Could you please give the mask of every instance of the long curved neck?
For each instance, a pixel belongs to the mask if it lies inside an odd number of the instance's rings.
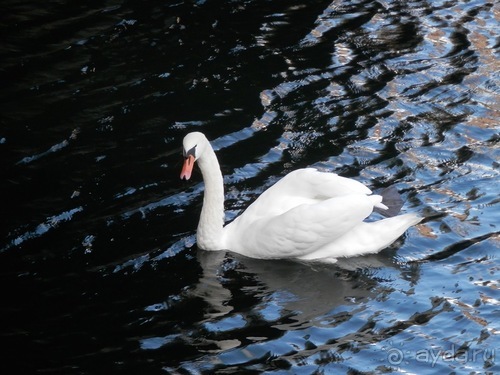
[[[223,178],[217,158],[213,150],[210,145],[204,152],[203,156],[198,159],[198,164],[202,173],[205,186],[203,205],[198,226],[197,235],[197,243],[200,248],[207,250],[218,250],[223,249],[222,234],[224,223],[224,193]]]

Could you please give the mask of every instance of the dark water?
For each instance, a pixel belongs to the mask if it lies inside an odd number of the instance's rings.
[[[2,1],[0,24],[1,125],[0,132],[2,212],[0,255],[2,373],[128,373],[217,374],[242,373],[496,373],[500,373],[499,148],[498,120],[500,107],[499,21],[500,7],[492,1],[202,1],[66,1],[28,2]],[[214,141],[226,179],[227,219],[232,219],[269,185],[294,168],[313,166],[355,178],[376,189],[395,183],[406,200],[405,212],[418,212],[427,218],[390,248],[375,256],[346,260],[330,266],[290,262],[248,260],[232,254],[199,252],[193,241],[202,199],[201,174],[188,183],[179,180],[183,134],[195,130],[204,131]]]

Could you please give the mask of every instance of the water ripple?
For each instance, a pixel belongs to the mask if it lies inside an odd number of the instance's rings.
[[[75,5],[59,0],[43,6],[9,1],[2,6],[4,42],[0,48],[2,127],[0,131],[4,196],[0,277],[6,289],[1,317],[10,324],[3,336],[9,343],[4,358],[12,359],[25,352],[26,363],[14,363],[19,372],[48,371],[110,372],[129,371],[187,373],[270,372],[336,373],[341,372],[498,372],[498,234],[499,133],[498,4],[490,1],[357,1],[275,2],[256,0],[221,3],[212,1]],[[403,210],[422,214],[426,219],[382,253],[327,266],[288,262],[263,262],[228,254],[196,251],[195,233],[203,191],[199,173],[188,183],[179,181],[182,136],[189,131],[204,131],[214,143],[225,176],[227,220],[232,220],[267,188],[292,169],[310,166],[352,177],[375,189],[395,184],[406,201]]]

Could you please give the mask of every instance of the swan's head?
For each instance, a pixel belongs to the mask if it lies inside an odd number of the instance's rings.
[[[201,157],[206,147],[209,143],[207,139],[203,133],[197,132],[191,132],[184,137],[183,142],[183,150],[184,162],[181,173],[180,178],[188,180],[190,179],[195,160],[197,160]]]

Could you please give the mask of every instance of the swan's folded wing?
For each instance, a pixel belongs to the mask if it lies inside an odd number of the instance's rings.
[[[301,257],[322,247],[338,238],[357,225],[373,211],[374,199],[365,195],[355,194],[329,199],[318,203],[308,204],[302,204],[288,211],[276,216],[256,219],[250,226],[247,221],[243,226],[243,222],[230,224],[227,229],[227,245],[229,249],[242,254],[260,258],[290,258]]]
[[[312,198],[322,197],[324,199],[353,194],[363,194],[368,195],[372,193],[371,190],[361,183],[352,179],[339,176],[336,173],[322,172],[314,168],[297,169],[290,173],[281,180],[267,191],[276,188],[280,190],[286,190],[291,194],[295,194],[305,196]]]
[[[297,169],[290,173],[268,189],[253,203],[248,207],[243,216],[249,216],[253,218],[262,218],[281,214],[288,211],[300,205],[308,203],[311,204],[324,201],[331,198],[354,194],[367,195],[371,194],[371,190],[361,183],[351,179],[342,177],[333,173],[321,172],[313,168]]]

